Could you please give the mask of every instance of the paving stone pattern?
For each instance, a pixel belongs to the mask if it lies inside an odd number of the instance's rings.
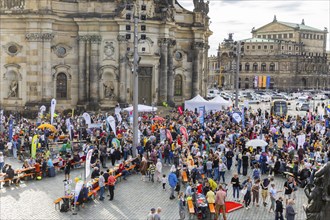
[[[58,210],[55,211],[54,200],[64,195],[64,187],[63,185],[64,173],[58,172],[56,177],[50,178],[47,177],[40,181],[33,180],[24,182],[18,187],[14,186],[10,187],[2,187],[0,190],[0,219],[145,219],[151,207],[162,207],[161,219],[179,219],[178,204],[178,200],[169,200],[169,195],[170,191],[168,185],[166,191],[162,190],[161,183],[141,182],[141,175],[137,174],[129,176],[127,181],[123,180],[116,185],[115,192],[115,196],[113,201],[108,201],[108,198],[101,202],[97,199],[88,203],[85,207],[80,209],[75,216],[72,212],[62,213]],[[241,219],[244,220],[266,220],[275,219],[274,213],[269,213],[267,209],[262,206],[256,207],[252,206],[250,210],[241,209],[228,214],[226,219],[233,220]],[[307,199],[304,195],[303,189],[299,188],[296,194],[296,203],[294,207],[298,213],[296,219],[301,220],[306,218],[302,205],[307,203]],[[275,183],[278,189],[283,190],[283,186],[285,179],[282,177],[275,177]],[[71,171],[72,177],[83,175],[83,168]],[[232,171],[226,171],[226,182],[229,182],[234,171],[232,167]],[[232,187],[228,186],[227,200],[232,200]],[[22,165],[10,159],[6,159],[17,168]],[[167,175],[169,171],[168,166],[163,169]],[[240,176],[241,182],[246,177]],[[186,213],[186,220],[190,216]]]

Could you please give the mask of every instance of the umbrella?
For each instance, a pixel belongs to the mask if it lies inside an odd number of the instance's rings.
[[[264,147],[268,145],[269,144],[265,141],[260,139],[255,139],[248,141],[246,144],[247,147],[251,147],[255,148],[260,147]]]
[[[43,124],[38,127],[36,128],[44,130],[45,128],[49,129],[53,132],[56,132],[56,129],[53,125],[49,124]]]
[[[166,120],[164,118],[159,116],[154,116],[156,117],[152,118],[153,121],[157,121],[162,122]]]

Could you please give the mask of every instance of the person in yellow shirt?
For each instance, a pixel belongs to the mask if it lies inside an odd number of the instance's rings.
[[[217,189],[218,185],[217,184],[213,179],[209,178],[208,179],[208,180],[210,187],[212,190],[213,191],[215,191]]]
[[[206,200],[207,198],[208,203],[213,203],[214,205],[215,201],[215,194],[213,190],[212,192],[211,188],[207,193],[206,196]]]

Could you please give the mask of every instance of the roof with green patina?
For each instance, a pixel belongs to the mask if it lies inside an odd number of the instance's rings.
[[[313,31],[322,32],[324,31],[313,27],[312,27],[302,24],[300,24],[288,22],[277,21],[277,23],[279,23],[290,27],[295,28],[299,27],[300,30]]]

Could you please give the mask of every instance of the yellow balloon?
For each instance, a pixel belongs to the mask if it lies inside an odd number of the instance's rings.
[[[75,183],[77,183],[79,181],[79,177],[77,177],[74,179]]]

